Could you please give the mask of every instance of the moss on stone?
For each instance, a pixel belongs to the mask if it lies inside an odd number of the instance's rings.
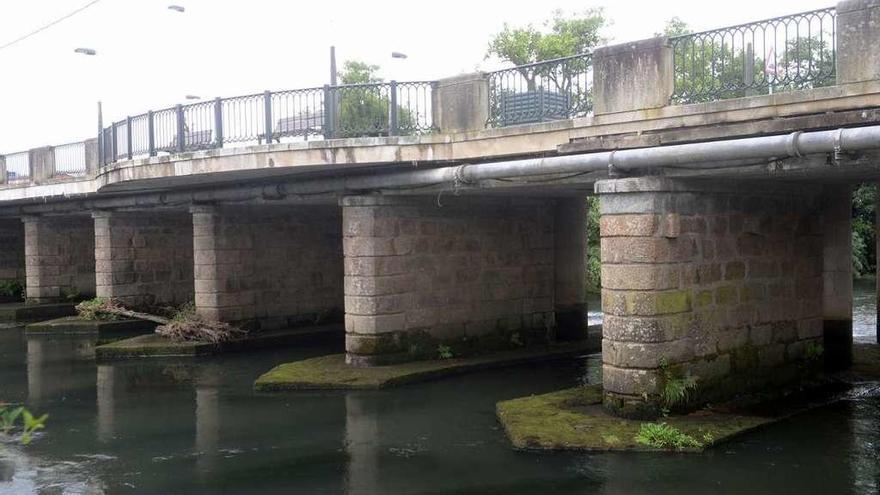
[[[623,419],[606,413],[602,406],[603,394],[600,384],[563,390],[546,394],[504,401],[497,404],[496,413],[514,447],[521,449],[572,450],[658,450],[637,443],[635,438],[644,421]],[[770,418],[708,411],[699,411],[685,416],[674,416],[664,419],[666,423],[703,442],[705,448],[772,421]]]
[[[314,339],[342,337],[343,333],[341,326],[336,324],[321,326],[274,330],[250,333],[246,338],[217,343],[183,342],[175,342],[155,334],[144,335],[96,347],[96,357],[100,359],[117,359],[121,358],[198,356],[296,343]]]
[[[385,366],[359,367],[347,365],[343,354],[319,357],[280,365],[261,376],[255,382],[255,389],[259,391],[277,391],[307,389],[377,389],[491,368],[510,366],[532,362],[567,357],[595,349],[594,344],[583,341],[536,348],[526,348],[467,358],[416,361]]]
[[[11,303],[0,304],[0,321],[11,322],[19,322],[36,321],[67,316],[75,315],[75,303],[56,303],[36,304],[21,302]]]

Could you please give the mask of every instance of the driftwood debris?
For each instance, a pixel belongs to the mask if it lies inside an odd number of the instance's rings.
[[[146,320],[160,324],[155,331],[159,335],[178,342],[204,342],[217,343],[243,337],[246,331],[223,322],[207,320],[198,315],[190,306],[179,309],[173,319],[148,313],[129,310],[113,299],[94,299],[79,304],[76,308],[80,316],[87,319],[100,319],[104,317],[122,317]]]

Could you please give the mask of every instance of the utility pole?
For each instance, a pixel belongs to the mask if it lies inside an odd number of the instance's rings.
[[[330,86],[337,86],[337,72],[336,61],[335,46],[331,46],[330,49]]]

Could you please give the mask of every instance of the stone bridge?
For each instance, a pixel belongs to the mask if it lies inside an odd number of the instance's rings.
[[[846,366],[852,341],[851,186],[880,176],[880,4],[872,0],[852,0],[836,6],[835,84],[687,104],[671,104],[678,77],[673,43],[664,37],[600,48],[592,54],[592,114],[583,117],[487,129],[490,92],[485,73],[459,76],[435,83],[431,117],[438,132],[415,135],[309,140],[179,152],[113,161],[101,156],[106,144],[86,142],[87,174],[73,179],[56,177],[52,147],[29,150],[29,180],[0,188],[0,277],[25,279],[27,301],[45,304],[74,294],[116,298],[132,306],[194,302],[199,314],[264,330],[344,315],[348,364],[370,366],[431,357],[440,343],[477,350],[586,338],[585,287],[587,196],[600,197],[604,381],[606,404],[623,415],[641,415],[655,408],[664,371],[669,365],[701,377],[703,400],[719,400],[742,391],[782,385],[798,379],[808,358],[821,344],[831,365]]]

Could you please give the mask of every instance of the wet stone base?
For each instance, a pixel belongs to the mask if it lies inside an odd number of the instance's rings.
[[[151,333],[155,330],[156,323],[143,320],[130,319],[114,320],[86,320],[73,316],[60,318],[28,324],[25,328],[26,335],[62,336],[71,335],[97,336],[99,342],[108,342]]]
[[[253,332],[244,338],[218,343],[186,342],[175,342],[155,334],[144,335],[96,347],[96,357],[101,360],[137,358],[191,357],[297,344],[313,341],[332,339],[341,341],[344,335],[344,328],[338,324],[291,328],[267,331]]]
[[[341,354],[320,357],[280,365],[258,378],[254,384],[256,391],[280,391],[306,389],[379,389],[477,371],[569,357],[598,350],[595,340],[562,343],[553,345],[498,352],[474,357],[417,361],[376,367],[355,367],[345,363],[345,356]]]
[[[15,302],[13,303],[4,303],[0,304],[0,321],[5,322],[19,322],[38,321],[67,316],[71,316],[76,314],[74,302],[36,304],[31,304],[23,302]]]
[[[668,450],[699,452],[746,432],[839,399],[851,387],[846,383],[825,378],[820,378],[799,387],[773,393],[741,397],[735,402],[700,410],[684,415],[674,415],[656,420],[655,423],[665,423],[696,440],[701,445],[682,449],[653,447],[636,442],[636,437],[645,421],[625,419],[609,414],[602,404],[602,385],[592,385],[500,402],[496,406],[496,414],[513,446],[518,449],[537,450],[614,451],[624,450],[647,451]]]

